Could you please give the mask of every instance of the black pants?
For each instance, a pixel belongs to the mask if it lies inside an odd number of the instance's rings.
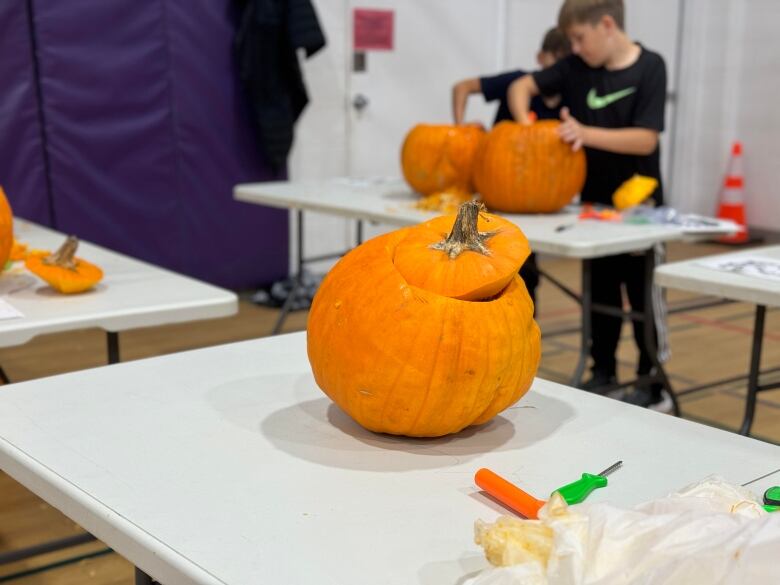
[[[534,304],[534,313],[536,313],[536,299],[535,292],[539,282],[539,275],[536,260],[536,255],[532,252],[518,273],[523,280],[530,296]]]
[[[632,310],[640,313],[644,311],[646,302],[652,303],[652,299],[645,299],[645,255],[622,254],[592,260],[592,274],[591,287],[593,303],[622,309],[622,287],[624,287]],[[621,332],[622,318],[591,312],[592,328],[590,353],[593,360],[592,372],[611,376],[616,374],[616,352]],[[648,324],[638,321],[633,321],[634,337],[639,350],[639,362],[636,374],[643,375],[649,373],[653,365],[644,340],[645,326],[651,326],[655,335],[655,322]]]

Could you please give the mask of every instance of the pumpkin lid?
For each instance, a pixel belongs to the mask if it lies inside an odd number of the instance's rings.
[[[474,301],[489,299],[502,291],[514,277],[531,252],[527,239],[520,229],[511,222],[498,216],[484,212],[484,207],[479,203],[471,201],[461,205],[457,215],[439,217],[409,229],[409,233],[395,248],[393,260],[395,267],[409,284],[428,291],[455,299]]]

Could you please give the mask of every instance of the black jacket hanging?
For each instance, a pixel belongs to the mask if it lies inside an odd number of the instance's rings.
[[[240,76],[248,90],[261,144],[275,170],[284,166],[293,143],[294,125],[308,102],[308,98],[297,56],[297,49],[304,49],[308,58],[325,46],[325,38],[310,0],[235,0],[241,11],[239,28],[236,37],[236,46]]]

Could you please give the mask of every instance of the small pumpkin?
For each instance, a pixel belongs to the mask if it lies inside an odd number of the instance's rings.
[[[477,126],[427,125],[420,124],[414,127],[407,135],[403,144],[401,154],[401,164],[404,177],[413,190],[423,195],[429,195],[444,191],[454,191],[467,196],[475,191],[472,179],[475,156],[486,131]]]
[[[55,253],[42,252],[30,253],[25,260],[26,268],[42,279],[59,292],[66,294],[79,293],[90,289],[102,279],[103,273],[99,267],[75,256],[78,245],[78,239],[74,236],[69,236],[63,244]]]
[[[418,437],[435,437],[457,432],[468,426],[483,424],[520,399],[530,387],[541,357],[540,331],[533,317],[533,304],[517,272],[531,251],[523,232],[505,219],[480,211],[479,203],[467,202],[460,209],[457,216],[440,217],[419,225],[405,228],[371,239],[344,256],[325,277],[312,303],[307,326],[308,356],[317,385],[358,423],[371,431]]]
[[[474,166],[474,182],[486,206],[492,210],[513,213],[551,213],[559,210],[569,203],[585,184],[586,161],[584,151],[573,152],[570,145],[563,142],[557,134],[559,122],[554,120],[543,120],[529,125],[523,125],[508,121],[504,121],[495,126],[485,139]]]
[[[13,234],[13,214],[5,193],[2,187],[0,187],[0,267],[4,267],[9,260],[14,241]]]

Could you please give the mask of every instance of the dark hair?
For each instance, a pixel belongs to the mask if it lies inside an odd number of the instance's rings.
[[[595,24],[605,15],[611,16],[620,29],[624,29],[624,16],[625,12],[623,0],[565,0],[563,5],[559,13],[559,28],[564,31],[571,25],[584,23]]]
[[[551,53],[557,58],[565,57],[570,54],[571,50],[570,43],[567,37],[560,28],[554,27],[547,31],[542,42],[541,51]]]

